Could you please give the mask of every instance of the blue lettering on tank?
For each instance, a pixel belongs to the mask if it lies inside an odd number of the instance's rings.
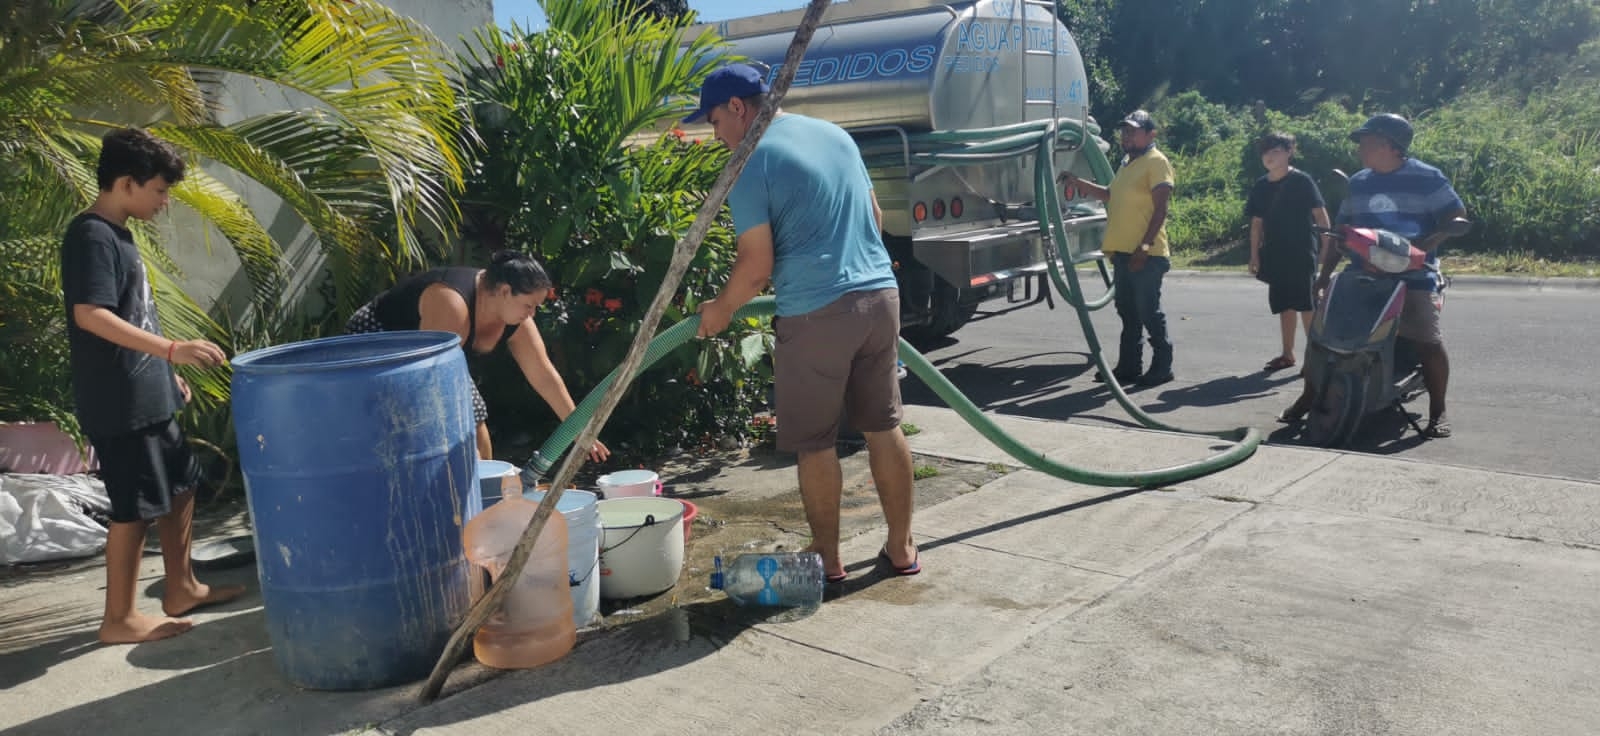
[[[814,60],[807,60],[802,62],[797,66],[795,75],[791,83],[792,86],[798,86],[802,87],[813,83],[812,75],[814,71],[816,63]],[[781,65],[773,69],[774,78]]]
[[[1057,39],[1068,36],[1058,34],[1050,29],[1032,25],[996,23],[991,21],[978,20],[958,24],[955,30],[955,51],[960,52],[999,52],[1026,49],[1058,52],[1067,46]]]
[[[837,56],[808,59],[797,65],[791,87],[802,87],[878,78],[893,79],[909,77],[925,73],[934,68],[937,58],[937,48],[932,45],[921,45],[913,48],[892,48],[879,51],[859,51]],[[774,60],[768,79],[769,84],[774,83],[783,67],[781,60]]]
[[[827,58],[818,59],[816,68],[813,78],[813,84],[822,84],[833,80],[838,73],[840,65],[839,59],[835,57],[825,57]]]
[[[861,53],[856,55],[848,65],[847,79],[852,80],[865,79],[874,76],[878,63],[877,55],[869,53]]]
[[[886,51],[876,60],[876,75],[883,77],[893,77],[906,67],[908,62],[908,55],[903,49],[891,49]]]

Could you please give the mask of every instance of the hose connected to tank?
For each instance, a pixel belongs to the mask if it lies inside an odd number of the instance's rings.
[[[1113,176],[1109,161],[1093,140],[1098,131],[1091,123],[1067,120],[1044,120],[974,131],[941,131],[915,136],[920,143],[975,143],[958,149],[916,154],[919,160],[939,164],[970,164],[976,160],[993,161],[1035,153],[1034,175],[1037,205],[1045,234],[1053,249],[1053,257],[1047,258],[1051,280],[1078,316],[1093,361],[1103,375],[1112,376],[1088,313],[1111,302],[1115,290],[1102,258],[1096,260],[1109,291],[1094,301],[1085,300],[1075,267],[1062,268],[1059,264],[1072,264],[1060,199],[1054,187],[1054,155],[1056,142],[1066,140],[1085,154],[1095,179],[1106,184]],[[1068,481],[1097,486],[1152,488],[1181,482],[1226,469],[1251,457],[1263,438],[1255,427],[1220,430],[1187,430],[1157,420],[1134,404],[1116,380],[1106,382],[1119,404],[1132,417],[1148,428],[1217,437],[1233,443],[1227,450],[1201,460],[1153,470],[1133,471],[1098,471],[1075,467],[1048,458],[1003,431],[903,338],[897,351],[908,368],[980,434],[1025,466]],[[532,488],[574,441],[618,373],[614,371],[603,379],[524,465],[523,482]],[[672,326],[650,341],[639,373],[697,335],[700,319],[696,314]],[[774,297],[757,297],[736,312],[733,319],[771,316],[777,310]]]

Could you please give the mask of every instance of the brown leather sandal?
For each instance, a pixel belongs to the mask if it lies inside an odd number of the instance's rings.
[[[1290,356],[1278,356],[1266,363],[1264,367],[1264,371],[1271,372],[1288,368],[1294,367],[1296,363],[1295,359]]]

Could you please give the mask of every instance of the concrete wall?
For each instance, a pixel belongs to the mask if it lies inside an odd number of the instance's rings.
[[[197,216],[182,208],[173,208],[163,224],[170,252],[184,272],[185,289],[216,316],[245,314],[249,303],[249,285],[229,244],[215,229],[203,224]],[[244,195],[255,214],[284,248],[293,269],[285,302],[293,303],[313,292],[322,261],[317,240],[295,213],[272,194],[222,165],[201,163],[208,172]],[[387,0],[386,5],[430,28],[435,35],[457,52],[463,52],[476,31],[494,22],[492,0]],[[303,108],[315,104],[305,95],[271,87],[251,78],[235,77],[225,84],[218,96],[221,123],[228,124],[274,111]]]

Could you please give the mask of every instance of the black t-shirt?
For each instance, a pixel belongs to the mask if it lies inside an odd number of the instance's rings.
[[[1321,193],[1313,179],[1301,170],[1291,168],[1286,176],[1273,183],[1265,174],[1254,183],[1246,203],[1245,214],[1247,218],[1263,218],[1263,238],[1261,250],[1264,268],[1268,260],[1286,260],[1298,263],[1308,259],[1315,261],[1318,243],[1311,229],[1311,210],[1325,207]]]
[[[442,283],[459,293],[468,306],[471,329],[475,332],[477,327],[476,300],[477,277],[481,269],[470,267],[444,267],[409,276],[373,300],[373,314],[385,331],[419,330],[421,321],[419,305],[422,292],[431,285]],[[502,343],[512,335],[520,325],[508,325],[504,330],[497,345]],[[464,350],[472,343],[469,338]]]
[[[110,437],[169,420],[183,404],[171,364],[163,359],[119,346],[78,327],[73,314],[75,304],[104,306],[130,324],[157,335],[162,334],[143,261],[130,231],[89,212],[77,216],[68,226],[61,248],[61,272],[66,311],[76,415],[85,433],[92,437]]]

